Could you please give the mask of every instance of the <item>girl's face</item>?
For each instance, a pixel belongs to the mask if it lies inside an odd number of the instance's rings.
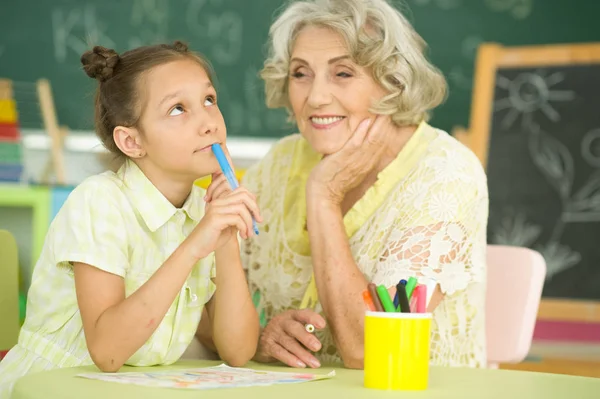
[[[150,162],[154,168],[161,170],[166,174],[194,180],[220,170],[219,165],[211,149],[213,143],[226,143],[226,129],[224,119],[217,104],[217,94],[204,68],[192,59],[183,59],[161,65],[151,69],[142,79],[140,86],[144,87],[142,109],[140,121],[140,140],[145,153],[144,162]]]

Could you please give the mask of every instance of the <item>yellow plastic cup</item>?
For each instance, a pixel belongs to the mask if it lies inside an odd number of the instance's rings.
[[[365,315],[364,377],[364,387],[383,390],[426,390],[428,385],[430,346],[431,313],[407,313],[377,312],[367,311]]]

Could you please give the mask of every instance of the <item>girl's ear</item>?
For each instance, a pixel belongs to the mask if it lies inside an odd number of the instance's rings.
[[[137,159],[141,158],[146,155],[142,145],[141,136],[138,130],[134,128],[120,126],[116,126],[113,132],[113,138],[117,146],[123,154],[130,158]]]

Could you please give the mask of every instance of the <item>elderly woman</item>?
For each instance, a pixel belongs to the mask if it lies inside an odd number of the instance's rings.
[[[487,179],[476,156],[452,137],[428,124],[428,112],[444,101],[446,86],[443,75],[424,58],[425,43],[401,14],[384,0],[308,0],[291,2],[270,28],[270,54],[262,71],[268,107],[285,107],[301,133],[284,138],[273,147],[268,156],[247,171],[243,184],[256,195],[264,220],[259,236],[246,241],[242,250],[251,290],[260,295],[257,306],[266,319],[255,360],[266,362],[278,360],[294,367],[314,367],[341,360],[346,367],[363,368],[363,320],[365,309],[361,294],[369,282],[388,287],[392,296],[400,279],[423,276],[437,279],[439,288],[434,295],[431,346],[432,363],[439,365],[481,367],[486,365],[484,320],[486,228],[488,209]],[[318,327],[314,335],[305,330],[306,322]]]

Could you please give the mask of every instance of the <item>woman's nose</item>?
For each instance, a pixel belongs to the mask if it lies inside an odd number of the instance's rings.
[[[313,108],[319,108],[323,106],[331,103],[332,99],[331,91],[329,86],[329,82],[324,78],[317,78],[313,80],[310,90],[307,102]]]

